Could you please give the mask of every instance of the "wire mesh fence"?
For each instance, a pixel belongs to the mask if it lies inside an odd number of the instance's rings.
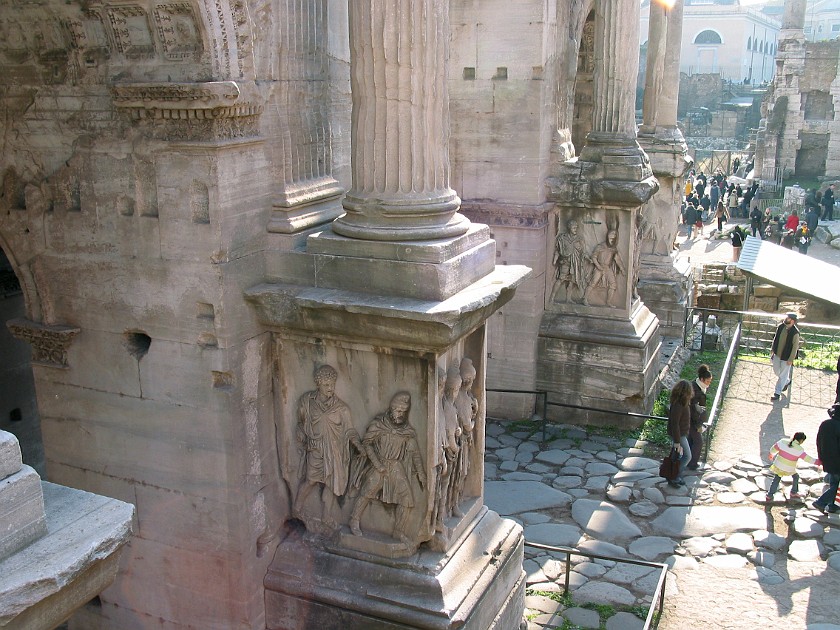
[[[770,356],[772,341],[780,321],[779,316],[765,313],[730,311],[711,309],[692,309],[686,327],[685,347],[698,351],[727,349],[737,327],[741,323],[741,332],[738,347],[738,377],[731,379],[726,395],[749,401],[764,400],[773,388],[776,378],[771,365]],[[836,370],[840,348],[840,326],[801,322],[797,324],[801,334],[800,352],[793,365],[790,389],[786,398],[789,403],[826,408],[833,403],[838,376]]]

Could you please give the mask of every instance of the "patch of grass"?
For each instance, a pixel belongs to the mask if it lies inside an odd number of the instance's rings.
[[[629,612],[633,614],[642,620],[646,620],[649,613],[650,608],[646,606],[639,605],[628,608],[627,612]]]
[[[613,616],[616,612],[615,608],[611,605],[607,604],[585,603],[580,606],[586,609],[593,610],[598,613],[602,621],[608,619]]]
[[[807,337],[803,334],[804,346],[800,352],[800,358],[794,361],[795,367],[802,367],[814,369],[819,369],[833,372],[836,368],[838,354],[840,354],[840,340],[834,340],[827,343],[813,344],[809,344]]]
[[[544,591],[528,588],[526,590],[526,594],[540,596],[548,598],[562,605],[566,608],[575,606],[570,593],[566,593],[555,591]]]
[[[707,364],[714,377],[707,394],[710,407],[716,393],[719,382],[719,377],[725,363],[727,353],[719,351],[708,351],[693,354],[681,370],[680,378],[692,381],[697,377],[697,370],[701,364]],[[639,432],[639,438],[657,446],[670,447],[671,441],[667,431],[667,421],[649,419],[644,422]],[[656,398],[651,415],[668,418],[670,391],[663,389]]]

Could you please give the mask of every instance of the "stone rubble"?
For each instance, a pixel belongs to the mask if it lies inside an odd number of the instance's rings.
[[[805,502],[785,500],[790,492],[790,479],[785,479],[771,504],[765,504],[765,494],[771,478],[764,462],[754,456],[702,465],[699,471],[686,471],[686,487],[672,488],[658,474],[659,460],[644,456],[646,442],[591,435],[578,426],[550,424],[544,450],[538,449],[542,431],[508,433],[503,424],[488,421],[485,460],[486,504],[495,511],[522,524],[527,542],[572,547],[595,554],[664,563],[671,567],[665,584],[666,596],[678,592],[679,582],[674,572],[689,571],[704,562],[722,569],[753,566],[752,579],[764,585],[781,584],[787,576],[772,570],[777,561],[822,562],[840,572],[840,514],[819,516],[809,505],[825,488],[817,468],[800,466],[800,489]],[[653,568],[573,555],[569,587],[575,607],[590,603],[612,606],[620,610],[606,621],[606,628],[641,628],[644,622],[629,610],[648,608],[660,573]],[[566,554],[525,547],[528,593],[523,629],[561,628],[565,622],[581,628],[600,628],[597,612],[585,608],[569,607],[539,593],[563,593]],[[789,539],[767,530],[769,509],[779,509],[791,525]],[[840,630],[840,625],[819,624],[827,630]],[[528,453],[533,459],[518,456]]]

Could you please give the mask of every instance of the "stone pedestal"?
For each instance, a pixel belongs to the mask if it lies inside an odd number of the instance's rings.
[[[652,406],[659,356],[660,340],[657,317],[642,303],[636,290],[641,266],[641,235],[644,225],[640,209],[659,188],[648,158],[637,142],[633,106],[633,90],[627,85],[615,85],[615,76],[637,76],[638,60],[634,53],[638,43],[638,32],[629,28],[638,21],[638,3],[607,2],[596,5],[594,43],[595,69],[593,79],[595,91],[594,123],[578,159],[564,163],[551,183],[550,197],[556,201],[556,236],[552,250],[553,272],[546,283],[549,296],[538,339],[537,388],[548,392],[548,401],[609,410],[645,412]],[[628,418],[605,413],[548,405],[549,418],[586,424],[613,425],[628,424]]]
[[[134,506],[116,500],[41,481],[36,472],[21,463],[19,444],[13,435],[0,430],[0,572],[0,628],[24,628],[28,630],[50,630],[63,622],[75,611],[111,584],[116,576],[121,550],[130,537]]]
[[[689,265],[677,263],[673,247],[679,227],[680,215],[679,211],[683,190],[683,176],[693,163],[687,154],[687,147],[681,132],[675,127],[641,127],[638,139],[640,145],[650,158],[652,169],[660,184],[659,189],[641,209],[638,245],[642,251],[637,293],[659,320],[663,337],[682,338],[687,306],[691,301],[692,279]]]
[[[658,318],[662,337],[683,339],[686,316],[686,310],[690,305],[693,286],[693,278],[690,264],[685,261],[679,261],[672,257],[649,255],[643,255],[639,281],[637,290],[644,303]]]
[[[273,331],[278,448],[281,470],[293,503],[291,521],[266,578],[267,626],[273,630],[307,627],[378,628],[509,628],[518,626],[525,600],[521,528],[487,510],[483,503],[486,319],[513,297],[514,289],[528,273],[527,267],[500,267],[455,292],[443,281],[443,299],[435,300],[387,294],[380,285],[389,275],[348,273],[348,289],[271,283],[252,288],[246,296],[255,304],[261,322]],[[445,238],[436,244],[415,243],[408,249],[452,251],[439,263],[403,263],[401,279],[408,286],[428,284],[427,270],[436,268],[442,277],[453,277],[449,267],[463,254],[457,244]],[[365,259],[346,257],[335,265],[352,271]],[[324,237],[325,242],[310,236],[312,246],[341,243],[340,237]]]

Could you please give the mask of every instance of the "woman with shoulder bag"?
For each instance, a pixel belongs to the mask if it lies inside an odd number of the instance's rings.
[[[712,381],[712,374],[709,369],[708,365],[704,364],[698,367],[697,378],[692,384],[692,397],[690,405],[690,418],[689,441],[691,452],[691,459],[687,466],[688,470],[697,470],[704,443],[702,434],[705,430],[705,424],[708,420],[707,403],[707,391]]]

